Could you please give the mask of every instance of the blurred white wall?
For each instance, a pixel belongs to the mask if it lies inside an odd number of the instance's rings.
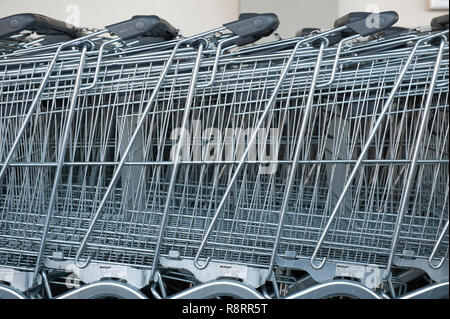
[[[331,28],[335,19],[352,11],[365,11],[377,8],[382,11],[389,10],[396,10],[400,16],[400,20],[397,25],[408,27],[423,25],[427,25],[433,17],[444,14],[449,11],[429,11],[428,6],[429,0],[129,0],[125,1],[109,0],[0,0],[0,13],[2,17],[18,13],[33,12],[42,14],[72,23],[78,22],[82,26],[100,28],[109,24],[128,19],[133,15],[142,14],[155,14],[164,18],[176,27],[180,29],[183,35],[188,36],[218,27],[224,23],[236,20],[240,12],[274,12],[279,16],[281,24],[279,30],[280,35],[285,38],[293,36],[300,28],[308,27]]]
[[[79,11],[79,24],[83,26],[100,28],[113,23],[128,19],[135,15],[158,15],[168,21],[175,27],[180,29],[183,35],[192,35],[218,27],[224,23],[236,20],[239,13],[239,0],[128,0],[124,1],[108,0],[0,0],[0,15],[3,17],[19,13],[40,13],[57,19],[74,23],[77,19],[77,11]]]

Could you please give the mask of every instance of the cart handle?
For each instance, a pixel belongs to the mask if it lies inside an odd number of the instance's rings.
[[[155,15],[137,15],[128,20],[110,25],[106,27],[110,32],[118,36],[123,40],[128,40],[142,36],[156,37],[160,37],[166,40],[171,40],[177,37],[179,31],[175,28],[165,20]]]
[[[295,33],[295,37],[306,37],[310,35],[314,32],[316,32],[320,33],[320,28],[312,27],[306,27],[301,29]]]
[[[368,12],[352,12],[336,20],[334,24],[334,28],[345,26],[348,28],[341,32],[327,36],[329,46],[337,44],[342,44],[342,41],[350,41],[350,37],[354,39],[360,36],[366,36],[390,29],[392,25],[396,23],[398,19],[397,12],[392,11],[376,14]],[[307,36],[316,31],[320,31],[320,29],[314,28],[305,28],[296,33],[296,37],[302,37]],[[319,40],[312,43],[313,46],[317,48],[321,45]]]
[[[223,26],[235,34],[239,37],[234,42],[235,45],[241,46],[255,42],[263,37],[268,36],[274,32],[278,28],[279,24],[279,20],[276,14],[272,13],[256,14],[258,13],[242,13],[237,21],[232,22],[224,24]]]
[[[376,22],[379,25],[375,28],[370,28],[370,34],[367,30],[359,29],[355,34],[354,32],[362,25],[368,25],[376,23],[370,20],[372,14],[365,12],[358,12],[350,13],[347,15],[336,20],[335,27],[346,26],[349,28],[340,33],[341,38],[332,35],[329,39],[330,45],[333,44],[339,43],[336,52],[331,76],[328,82],[317,84],[317,88],[325,87],[329,85],[334,81],[340,57],[344,43],[356,39],[361,36],[365,36],[383,31],[389,30],[394,23],[398,20],[398,14],[392,11],[379,13]],[[358,28],[354,29],[350,26],[358,26]],[[313,43],[314,47],[318,44]]]
[[[43,15],[30,13],[24,13],[10,16],[0,19],[0,39],[6,38],[19,33],[25,30],[34,31],[37,33],[47,35],[67,35],[75,38],[79,36],[81,32],[81,30],[72,25]]]
[[[310,37],[316,34],[320,34],[321,30],[320,28],[311,27],[307,27],[307,28],[300,29],[300,30],[296,32],[295,37],[298,38],[305,38]],[[342,34],[342,32],[328,35],[326,38],[327,40],[327,46],[331,46],[336,44],[343,40],[343,35],[345,32],[344,30]],[[321,38],[311,43],[311,45],[316,48],[320,47],[323,40],[323,38]]]
[[[379,13],[359,12],[353,12],[346,15],[336,20],[334,24],[335,28],[342,26],[347,26],[349,32],[353,32],[362,36],[366,36],[374,34],[384,30],[390,27],[396,23],[399,18],[398,14],[394,11],[387,11]]]
[[[131,40],[143,36],[157,39],[159,42],[173,39],[178,35],[178,31],[165,20],[153,15],[150,16],[134,16],[129,20],[121,22],[105,27],[109,31],[117,35],[119,38],[110,40],[103,43],[100,47],[93,81],[89,84],[81,89],[83,91],[91,89],[97,84],[99,75],[100,68],[104,52],[106,46],[121,40]]]
[[[395,27],[390,27],[386,29],[382,32],[382,37],[384,40],[388,40],[396,38],[404,35],[408,33],[409,33],[410,29],[407,28],[394,26]]]
[[[449,28],[449,15],[447,14],[445,15],[433,18],[430,24],[431,26],[432,31],[439,31],[448,30]],[[435,38],[430,41],[430,45],[434,45],[436,46],[440,45],[440,38]],[[441,87],[442,85],[437,83],[437,87]],[[448,34],[446,36],[448,39]]]
[[[433,18],[431,22],[431,26],[434,31],[441,30],[449,29],[449,14],[448,14]]]
[[[67,35],[50,35],[43,37],[40,43],[42,45],[51,45],[55,44],[62,43],[72,40],[73,38]]]
[[[239,20],[225,24],[223,26],[234,33],[236,36],[230,38],[222,41],[217,46],[215,58],[211,74],[211,78],[205,83],[198,84],[196,88],[205,88],[210,86],[214,83],[218,67],[219,57],[226,46],[241,46],[255,42],[262,38],[271,34],[279,27],[279,21],[277,15],[273,13],[260,14],[254,13],[243,13],[239,15]]]

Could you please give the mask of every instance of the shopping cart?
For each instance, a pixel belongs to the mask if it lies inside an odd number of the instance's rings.
[[[285,133],[278,141],[280,149],[275,161],[278,166],[275,174],[261,174],[261,160],[254,161],[249,154],[252,150],[248,147],[240,158],[228,157],[235,168],[224,165],[223,156],[231,153],[217,141],[218,156],[206,164],[215,167],[207,174],[201,168],[194,174],[194,161],[189,161],[190,166],[180,180],[179,200],[166,231],[166,253],[160,262],[166,267],[189,269],[201,281],[231,276],[257,287],[269,278],[276,259],[278,268],[307,270],[317,282],[340,277],[353,277],[364,281],[376,270],[383,271],[390,268],[388,260],[392,255],[402,256],[403,250],[391,252],[396,240],[394,226],[400,213],[395,209],[395,200],[403,192],[394,184],[408,180],[393,170],[407,163],[408,159],[402,156],[411,152],[412,140],[395,141],[402,151],[389,148],[390,142],[399,131],[414,132],[412,128],[384,122],[383,134],[376,137],[376,144],[370,141],[369,133],[379,115],[381,120],[393,101],[396,106],[388,112],[397,121],[395,114],[421,113],[421,109],[415,111],[408,103],[415,104],[419,96],[423,99],[424,86],[439,79],[438,93],[430,98],[439,115],[434,118],[442,129],[436,135],[445,137],[446,119],[445,108],[447,93],[445,86],[447,69],[445,42],[439,49],[424,42],[443,36],[444,32],[415,36],[415,46],[380,52],[379,46],[387,44],[380,40],[351,48],[346,57],[331,51],[328,69],[316,93],[311,87],[314,70],[327,69],[325,62],[313,67],[319,51],[309,51],[313,59],[302,56],[303,68],[309,67],[309,73],[294,73],[290,84],[287,78],[283,97],[278,97],[276,87],[268,97],[245,95],[241,101],[236,100],[227,108],[242,107],[238,114],[249,118],[243,119],[254,131],[261,127],[280,127],[281,118],[289,119]],[[446,164],[445,143],[439,139],[437,153],[424,153],[424,164],[440,164],[444,171],[443,182],[430,180],[430,187],[438,185],[445,195],[437,199],[436,187],[427,195],[437,208],[432,217],[429,210],[421,211],[414,220],[409,219],[407,223],[422,230],[412,235],[403,235],[403,241],[411,247],[418,245],[423,249],[409,266],[423,268],[432,273],[431,269],[421,262],[428,258],[446,219],[445,212],[448,204],[445,196]],[[328,218],[327,211],[340,211],[340,218],[331,217],[333,238],[326,247],[329,266],[323,268],[309,262],[318,256],[314,252],[322,233],[327,233],[331,227],[323,231]],[[354,186],[353,195],[340,195],[347,177],[358,163],[353,157],[363,156],[371,148],[373,159],[369,158],[359,183]],[[270,98],[281,101],[281,106],[267,112],[275,122],[263,122],[265,107],[273,102]],[[271,134],[262,135],[263,145],[271,144]],[[445,270],[433,275],[436,280],[445,280]],[[311,118],[298,113],[300,108],[308,110],[309,105]],[[375,165],[377,179],[369,178]],[[351,55],[358,50],[367,52],[357,57]],[[286,110],[287,114],[277,117],[274,112]],[[219,129],[228,127],[230,122],[217,125]],[[333,65],[332,60],[343,66],[338,70]],[[412,60],[414,64],[412,73],[407,72]],[[399,109],[399,105],[404,105],[407,99],[407,110]],[[379,184],[388,188],[376,191]],[[405,44],[412,40],[409,36],[403,40]],[[228,113],[223,114],[224,121],[229,120]],[[197,173],[199,182],[192,183]],[[376,53],[370,55],[370,45]],[[409,123],[417,128],[417,121]],[[200,207],[207,211],[202,216]],[[298,69],[301,63],[294,64]],[[199,95],[206,96],[202,90]]]
[[[99,51],[98,60],[89,65],[85,53],[81,54],[77,69],[71,64],[77,59],[72,53],[66,54],[59,48],[51,62],[44,77],[35,75],[37,79],[41,79],[40,86],[30,105],[26,103],[26,115],[23,121],[9,131],[15,142],[7,150],[0,174],[2,178],[9,174],[5,192],[5,199],[8,215],[3,220],[17,219],[19,213],[7,205],[20,205],[14,192],[19,191],[22,199],[28,199],[28,209],[35,210],[37,205],[38,224],[32,223],[40,229],[29,234],[23,231],[30,227],[29,219],[34,217],[29,211],[25,213],[21,226],[11,221],[12,229],[6,226],[3,231],[14,238],[7,239],[9,245],[22,245],[20,249],[12,249],[5,245],[5,250],[14,251],[18,256],[16,260],[11,254],[5,255],[5,264],[26,269],[35,264],[34,278],[38,278],[42,256],[48,252],[52,258],[61,252],[61,246],[69,247],[68,256],[75,252],[76,246],[72,240],[74,232],[85,231],[76,223],[89,223],[92,212],[92,200],[105,190],[97,183],[106,184],[112,171],[111,167],[99,168],[98,161],[104,166],[112,165],[104,159],[113,160],[109,133],[118,127],[128,134],[133,127],[135,119],[128,120],[147,96],[154,94],[148,104],[150,108],[166,75],[170,70],[169,79],[177,72],[182,72],[181,89],[188,90],[192,68],[187,62],[195,61],[199,65],[203,49],[217,32],[229,29],[235,30],[239,35],[222,39],[230,44],[239,39],[241,45],[247,39],[266,33],[268,23],[270,29],[279,22],[273,15],[260,15],[245,20],[247,24],[258,20],[266,25],[256,25],[250,34],[240,20],[218,29],[189,38],[171,42],[168,49],[166,44],[157,46],[157,50],[144,55],[132,49],[121,52],[119,68],[117,54],[104,55]],[[110,31],[120,35],[122,40],[129,40],[133,35],[127,33],[130,25],[136,26],[140,22],[146,22],[146,17],[138,16],[124,23],[106,27]],[[137,103],[128,101],[129,106],[106,107],[103,103],[117,93],[115,98],[130,99],[122,90],[130,85],[134,86],[133,98],[138,98]],[[174,29],[159,19],[152,35],[168,38]],[[122,164],[116,169],[116,179],[122,175],[120,171],[130,150],[118,146],[116,155],[124,152]],[[96,37],[107,31],[103,30],[63,45],[71,46]],[[108,251],[97,254],[100,261],[112,260],[120,264],[120,259],[113,256],[107,257]],[[93,82],[83,86],[83,79],[94,73]],[[24,234],[22,242],[18,242],[13,231]],[[43,130],[38,137],[24,131],[28,128],[32,132]],[[23,180],[15,180],[17,171],[26,176]],[[182,60],[188,68],[178,70],[177,66]],[[114,143],[133,145],[131,141],[123,142],[122,137]],[[34,180],[28,172],[33,169],[38,171]],[[66,59],[68,64],[57,64],[56,59]],[[139,265],[146,254],[140,253],[137,261]],[[217,51],[211,50],[205,54],[215,57]],[[70,157],[71,162],[65,162],[66,148]],[[109,128],[100,128],[105,121],[111,124]],[[186,93],[181,90],[179,99],[184,98]],[[118,75],[124,76],[123,80],[115,81]],[[19,169],[21,160],[27,168]],[[80,183],[73,181],[73,176],[78,176]],[[135,259],[136,253],[130,249],[131,257]],[[109,193],[115,188],[112,180]],[[24,153],[24,158],[12,158]],[[133,214],[133,210],[126,210],[125,214]],[[39,150],[26,149],[31,145]],[[42,104],[50,106],[42,111]],[[113,196],[122,196],[120,190]],[[25,194],[27,188],[34,193]],[[20,118],[16,112],[13,119]],[[158,80],[155,86],[151,79]],[[92,225],[97,225],[95,216]],[[58,70],[56,74],[52,75],[52,70]],[[73,165],[75,160],[82,161]],[[76,172],[81,168],[85,172]],[[155,244],[148,240],[148,245]],[[36,182],[43,187],[38,188]]]
[[[131,169],[121,177],[122,193],[125,179],[125,190],[131,195],[107,203],[103,200],[110,194],[99,195],[102,199],[99,208],[106,211],[95,216],[88,234],[98,232],[92,241],[102,239],[104,249],[127,244],[133,240],[138,244],[144,245],[134,258],[144,258],[148,254],[149,260],[125,261],[121,263],[141,266],[152,265],[150,278],[154,278],[158,257],[158,246],[161,245],[161,263],[164,267],[189,269],[201,281],[211,280],[223,276],[237,277],[254,286],[260,286],[269,276],[268,268],[271,252],[266,246],[273,245],[275,233],[272,225],[276,225],[275,216],[260,223],[262,234],[247,232],[244,226],[239,232],[229,229],[230,224],[238,225],[246,219],[240,215],[241,211],[245,214],[245,202],[252,206],[252,199],[235,197],[229,201],[235,203],[228,213],[222,229],[225,239],[235,240],[230,243],[225,243],[225,248],[217,249],[215,268],[197,271],[193,262],[198,246],[201,250],[201,239],[214,212],[214,208],[228,187],[227,179],[231,177],[232,172],[228,162],[222,163],[222,155],[217,159],[205,157],[210,151],[182,153],[183,160],[176,158],[170,161],[170,153],[177,154],[178,144],[173,142],[168,145],[167,138],[173,129],[180,128],[179,136],[174,136],[176,140],[184,142],[186,135],[186,114],[192,113],[191,121],[199,118],[193,134],[205,131],[210,141],[214,134],[210,128],[219,127],[219,131],[227,128],[246,129],[253,126],[257,129],[264,121],[263,111],[268,98],[271,105],[275,101],[285,76],[301,45],[346,30],[346,25],[302,42],[296,41],[294,50],[289,50],[291,54],[269,60],[267,56],[255,57],[255,55],[228,58],[224,55],[219,60],[221,67],[226,70],[221,72],[213,65],[212,84],[205,88],[197,84],[196,99],[191,112],[182,107],[189,104],[184,98],[189,92],[190,78],[184,82],[176,77],[177,90],[171,88],[166,92],[160,91],[158,99],[162,105],[149,121],[148,128],[143,130],[142,145],[138,146],[133,158],[136,166],[144,166],[145,161],[149,166],[133,173]],[[142,220],[136,218],[138,225],[133,222],[128,223],[140,232],[133,234],[130,230],[122,232],[123,220],[130,221],[133,217],[131,213],[126,216],[119,214],[107,214],[106,207],[113,207],[114,203],[124,206],[130,201],[135,205],[148,205],[145,209],[136,209],[139,213],[148,217]],[[297,67],[304,77],[311,76],[314,70],[314,59],[317,55],[317,49],[307,48],[305,52],[305,60],[309,59],[309,63]],[[113,254],[115,248],[111,248],[107,261],[115,263],[128,256],[116,248],[118,254]],[[258,190],[264,197],[264,191],[259,187],[267,187],[268,183],[252,183],[258,185],[247,191],[251,197],[251,189]],[[395,22],[397,16],[392,13],[385,13],[387,26]],[[154,142],[157,146],[156,150],[151,148],[149,131],[157,134]],[[236,244],[244,235],[252,243],[247,246]],[[141,244],[140,239],[151,231],[154,237]],[[257,169],[252,168],[249,179],[260,178]],[[232,263],[240,263],[245,265],[244,269],[233,267]],[[112,178],[112,184],[119,174],[117,167]],[[89,237],[85,236],[78,258]],[[351,27],[361,24],[360,20],[355,19]],[[92,243],[89,245],[99,250],[101,245]],[[272,227],[272,237],[267,235],[268,227]],[[125,154],[132,144],[127,140]],[[144,246],[155,242],[157,246],[148,248]],[[256,68],[245,68],[252,61]],[[136,136],[136,131],[131,130],[127,135]],[[78,262],[82,269],[88,262]],[[150,227],[142,232],[142,224]],[[140,195],[144,188],[149,195]],[[336,47],[329,51],[336,55]],[[126,234],[128,240],[119,241]],[[144,170],[149,170],[152,174],[145,178],[148,173]],[[252,237],[260,237],[256,243]],[[116,238],[115,244],[107,244]],[[232,157],[235,150],[228,152]],[[273,64],[273,70],[266,66]],[[301,58],[297,57],[297,66]],[[200,153],[200,158],[193,160]],[[152,257],[155,250],[157,257]],[[353,35],[349,40],[357,38]],[[178,102],[180,94],[182,101]],[[218,240],[218,246],[223,243]],[[218,60],[214,59],[215,66]],[[143,199],[148,201],[142,204]],[[127,247],[128,252],[133,250]],[[182,82],[186,88],[181,87]],[[259,82],[258,75],[262,78]]]
[[[193,174],[189,172],[189,184],[187,178],[181,186],[194,191],[204,191],[208,197],[201,201],[201,193],[194,194],[191,200],[209,204],[203,221],[195,216],[196,212],[186,212],[186,215],[194,215],[190,228],[196,229],[197,235],[187,227],[188,222],[179,221],[185,216],[177,209],[172,215],[175,225],[168,225],[166,233],[181,237],[166,239],[168,243],[167,255],[180,258],[176,251],[183,248],[182,260],[178,265],[188,268],[202,281],[232,274],[257,287],[270,278],[271,270],[271,263],[273,244],[276,237],[276,225],[279,224],[277,212],[280,198],[275,199],[284,183],[279,175],[279,167],[276,174],[261,174],[260,160],[250,164],[247,158],[263,124],[267,127],[279,127],[282,119],[300,119],[298,110],[292,102],[291,95],[300,94],[309,81],[304,82],[303,87],[296,80],[311,79],[314,70],[320,70],[314,63],[318,53],[321,61],[327,39],[319,42],[322,47],[318,50],[305,50],[305,56],[296,57],[298,48],[302,45],[322,39],[328,35],[335,35],[345,30],[347,25],[297,42],[275,83],[272,93],[257,92],[263,97],[256,101],[251,96],[243,96],[244,107],[234,101],[228,108],[242,108],[246,111],[239,110],[235,125],[240,129],[252,128],[255,132],[248,135],[248,145],[242,155],[233,157],[233,152],[222,151],[231,156],[231,162],[237,162],[236,168],[221,163],[223,155],[217,155],[216,162],[209,165],[216,170],[210,170],[210,176],[204,177],[205,164],[200,170],[198,184],[191,184]],[[292,109],[292,114],[281,114],[271,110],[291,65],[297,67],[295,71],[301,74],[298,78],[292,77],[291,86],[283,89],[288,99],[289,109],[286,113]],[[198,260],[217,221],[220,226],[209,246],[213,246],[205,255],[219,261],[211,265],[207,271],[203,271],[210,258],[202,266]],[[279,144],[288,148],[292,142],[276,139],[268,144]],[[386,12],[386,17],[394,17],[386,25],[395,23],[395,14]],[[311,108],[314,89],[311,89],[307,110]],[[223,132],[232,122],[217,125]],[[231,267],[226,263],[240,263],[244,267]],[[259,137],[260,140],[267,142],[269,133]],[[184,189],[180,194],[183,200],[187,193]],[[307,115],[303,119],[303,132],[305,129]],[[187,238],[193,241],[190,247],[186,244]],[[306,102],[306,94],[300,99],[301,103]],[[234,116],[228,116],[223,115],[226,122]],[[199,241],[201,242],[197,254],[195,247]],[[283,156],[294,150],[283,150]],[[356,19],[350,23],[361,23],[361,19]],[[194,264],[185,260],[194,257]],[[347,41],[355,39],[358,35],[352,35]],[[169,261],[164,266],[177,264]],[[271,114],[269,120],[265,123],[267,114]],[[333,56],[336,56],[336,49],[332,49]],[[296,133],[289,132],[290,139]],[[204,96],[208,92],[201,92],[198,94]],[[217,179],[223,176],[223,180],[220,183]],[[291,92],[294,87],[300,91]],[[213,184],[205,184],[209,179]],[[208,218],[213,220],[208,225]],[[225,212],[220,216],[222,208]],[[249,110],[245,110],[247,103]],[[250,271],[248,266],[253,266]],[[252,104],[256,104],[252,110]]]
[[[67,145],[72,128],[72,122],[77,113],[79,93],[91,88],[91,82],[84,85],[83,81],[87,51],[95,47],[90,40],[108,32],[121,32],[123,38],[130,39],[135,35],[140,36],[153,32],[163,31],[165,36],[174,29],[166,22],[154,16],[134,18],[139,27],[136,31],[130,28],[129,22],[110,26],[105,29],[61,44],[54,51],[50,60],[47,52],[41,55],[42,51],[31,49],[21,53],[16,52],[3,62],[2,101],[2,163],[0,174],[2,182],[2,244],[1,262],[2,266],[9,266],[14,270],[27,270],[38,267],[42,254],[40,241],[45,242],[45,238],[55,203]],[[32,282],[28,282],[20,288],[29,288]],[[74,54],[73,46],[79,46],[79,50]],[[127,32],[122,33],[120,28],[127,27]],[[23,168],[19,163],[28,163]],[[64,48],[71,48],[68,53]],[[74,59],[79,61],[73,64]]]
[[[398,17],[393,11],[379,14],[353,13],[338,20],[332,30],[304,30],[299,37],[250,46],[244,46],[272,33],[279,24],[274,14],[243,14],[239,20],[193,37],[175,39],[177,31],[162,20],[140,16],[63,44],[63,48],[17,51],[3,60],[0,127],[1,197],[0,266],[14,271],[14,277],[26,276],[25,284],[9,279],[10,284],[24,291],[42,278],[48,297],[53,296],[49,284],[63,272],[73,272],[86,284],[107,278],[121,279],[138,290],[151,283],[151,293],[158,298],[167,296],[171,287],[194,287],[174,296],[209,296],[211,290],[239,289],[219,278],[231,278],[262,291],[266,297],[306,294],[305,288],[316,282],[331,282],[315,288],[317,293],[331,286],[354,290],[357,284],[335,279],[348,277],[361,282],[361,290],[368,296],[367,287],[378,288],[384,278],[393,297],[396,281],[407,276],[396,274],[397,268],[422,269],[436,282],[448,281],[448,18],[434,20],[429,30],[409,30],[392,28]],[[153,26],[145,31],[122,34],[140,20]],[[298,272],[306,271],[306,279],[299,279]],[[106,37],[107,29],[120,37]]]

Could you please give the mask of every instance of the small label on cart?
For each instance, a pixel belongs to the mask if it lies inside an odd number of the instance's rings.
[[[363,279],[365,275],[365,267],[363,266],[349,265],[341,264],[337,264],[336,266],[336,270],[335,275],[341,277],[350,277],[354,278]]]
[[[127,274],[127,267],[122,266],[118,266],[110,265],[112,266],[101,265],[103,266],[99,266],[99,271],[100,275],[104,278],[108,277],[111,278],[118,278],[122,279],[126,278]]]
[[[247,278],[248,268],[247,266],[231,265],[221,265],[219,266],[220,274],[222,277],[231,277],[235,278],[246,279]]]
[[[7,282],[11,283],[13,281],[14,275],[14,270],[12,269],[4,268],[0,268],[0,281]]]

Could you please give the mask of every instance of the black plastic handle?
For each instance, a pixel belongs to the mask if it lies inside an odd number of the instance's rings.
[[[391,27],[381,32],[381,34],[383,39],[387,40],[399,37],[400,36],[404,35],[410,32],[410,29],[402,27]]]
[[[147,45],[161,43],[166,41],[167,40],[161,37],[141,37],[137,39],[138,41],[137,43],[140,45]]]
[[[6,38],[26,30],[29,31],[33,31],[39,34],[48,35],[66,35],[72,37],[77,37],[81,31],[76,27],[61,21],[57,20],[39,14],[26,13],[14,15],[0,19],[0,39]]]
[[[448,14],[433,18],[431,22],[432,29],[436,31],[441,30],[449,29],[449,14]]]
[[[232,45],[243,46],[248,44],[253,43],[257,41],[263,37],[261,36],[248,36],[246,37],[240,37],[232,42],[233,43],[229,43],[228,46]],[[259,15],[258,13],[241,13],[239,16],[239,20],[244,20],[248,19],[253,18]]]
[[[175,28],[165,20],[153,15],[144,16],[139,14],[138,16],[134,16],[129,20],[107,26],[106,27],[110,32],[117,35],[123,40],[128,40],[142,36],[159,38],[163,38],[166,40],[171,40],[175,38],[178,34],[178,30]]]
[[[309,27],[299,30],[295,35],[295,37],[305,37],[312,36],[312,33],[316,31],[320,31],[322,29],[317,28]],[[343,38],[342,34],[340,33],[337,33],[326,36],[326,38],[328,41],[328,46],[331,46],[336,44],[340,42]],[[312,46],[317,48],[320,47],[321,43],[324,40],[320,38],[312,42]]]
[[[311,35],[312,32],[316,31],[320,31],[320,29],[318,28],[310,27],[306,27],[308,28],[304,28],[296,32],[295,37],[305,37]]]
[[[239,15],[239,20],[229,23],[223,25],[235,34],[240,37],[233,43],[240,46],[254,42],[262,38],[271,34],[278,28],[279,24],[279,20],[276,14],[272,13],[259,14],[253,13],[243,13]]]
[[[248,13],[241,13],[239,16],[238,20],[243,20],[255,17],[261,14],[255,13],[250,13],[246,12]]]
[[[72,37],[65,35],[48,35],[44,37],[41,42],[38,42],[42,45],[49,45],[59,43],[67,42],[74,39]]]
[[[395,24],[398,20],[399,16],[395,11],[388,11],[379,13],[361,12],[354,12],[347,14],[347,15],[336,20],[334,26],[336,28],[344,26],[348,27],[350,32],[343,32],[344,37],[345,36],[353,34],[359,34],[362,36],[366,36],[374,34],[384,30],[390,27]]]
[[[341,33],[337,33],[335,34],[334,34],[326,36],[328,42],[327,46],[332,46],[338,43],[344,38]],[[319,39],[316,40],[312,42],[312,46],[318,48],[323,40],[319,38]]]

